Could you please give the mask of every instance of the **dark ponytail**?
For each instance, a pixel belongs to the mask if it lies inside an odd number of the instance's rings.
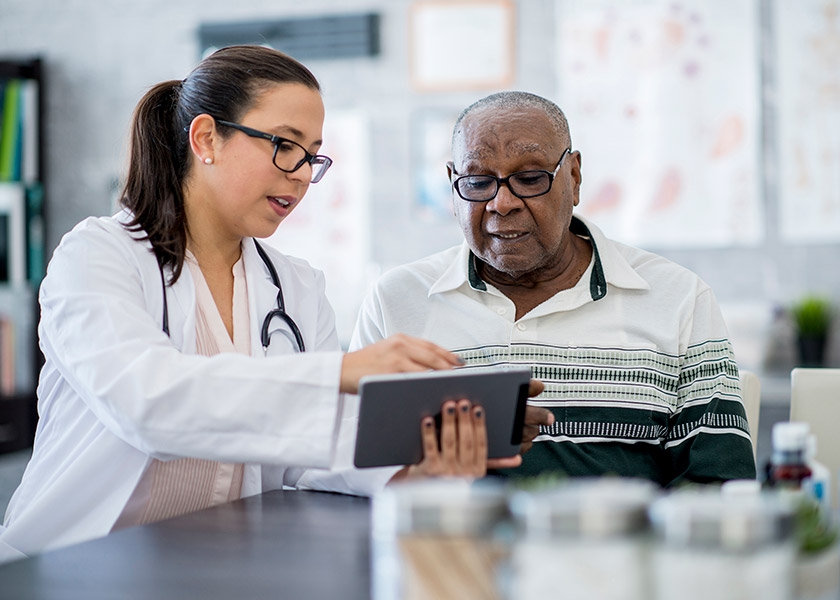
[[[181,274],[186,248],[187,226],[184,208],[184,184],[190,166],[189,125],[198,114],[208,114],[217,119],[235,122],[253,106],[259,94],[270,86],[279,83],[299,83],[319,92],[321,88],[313,74],[300,63],[283,53],[260,46],[233,46],[217,51],[200,62],[184,81],[169,81],[155,85],[139,102],[134,113],[131,129],[128,172],[121,196],[121,204],[132,212],[133,218],[127,225],[131,231],[142,231],[151,244],[159,264],[172,269],[171,285]]]

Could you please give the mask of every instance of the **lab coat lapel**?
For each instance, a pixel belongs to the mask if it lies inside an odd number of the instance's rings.
[[[195,353],[196,343],[195,332],[196,328],[195,313],[196,298],[195,293],[195,287],[190,269],[184,264],[179,278],[173,286],[167,286],[166,290],[169,319],[170,337],[173,343],[185,353]],[[168,267],[164,272],[167,282],[171,277],[171,271]]]
[[[268,354],[263,350],[260,336],[263,320],[275,306],[278,289],[273,283],[269,272],[257,251],[252,238],[245,238],[242,247],[248,292],[249,314],[251,325],[252,356],[261,358],[267,355],[277,355],[274,345],[281,346],[274,342],[270,345]],[[281,265],[273,264],[279,275],[282,279]]]

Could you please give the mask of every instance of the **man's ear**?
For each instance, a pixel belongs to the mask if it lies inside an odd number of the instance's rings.
[[[582,180],[581,166],[582,162],[582,158],[579,151],[575,151],[570,154],[571,164],[571,175],[574,183],[573,192],[575,198],[574,202],[574,206],[579,205],[579,197],[580,187]]]
[[[455,199],[456,192],[450,186],[450,210],[453,216],[457,217],[455,207],[456,197]],[[446,162],[447,178],[451,183],[455,173],[453,161]]]
[[[189,140],[191,151],[198,161],[207,164],[211,164],[216,159],[215,155],[217,148],[218,136],[215,120],[209,114],[199,114],[192,121],[189,128]]]

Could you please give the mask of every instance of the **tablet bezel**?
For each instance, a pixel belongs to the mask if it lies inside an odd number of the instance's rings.
[[[416,464],[422,460],[421,421],[426,416],[434,416],[439,428],[441,413],[441,406],[445,401],[466,398],[483,407],[488,435],[488,458],[498,458],[514,456],[520,451],[531,372],[529,368],[508,368],[468,367],[447,371],[436,371],[363,377],[359,387],[359,409],[354,457],[355,467],[362,468]]]

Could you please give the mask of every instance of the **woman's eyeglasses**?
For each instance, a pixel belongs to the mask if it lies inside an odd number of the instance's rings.
[[[313,155],[297,142],[232,122],[216,119],[217,124],[238,130],[251,137],[265,139],[275,145],[273,157],[273,164],[280,170],[287,173],[295,172],[305,164],[310,164],[312,168],[311,183],[318,183],[332,164],[332,159],[323,155]]]

